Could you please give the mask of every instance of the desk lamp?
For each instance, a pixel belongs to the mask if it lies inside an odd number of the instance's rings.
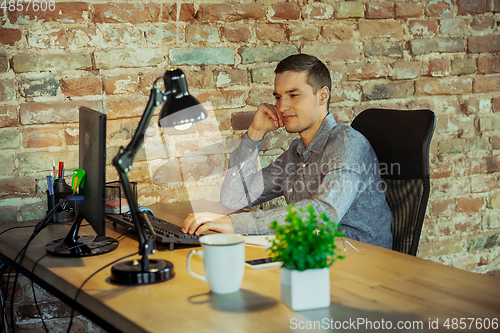
[[[189,94],[185,74],[179,69],[174,68],[166,71],[163,77],[165,90],[164,92],[154,86],[162,77],[157,78],[153,85],[148,103],[133,137],[126,148],[120,147],[118,154],[113,158],[113,163],[119,175],[124,192],[129,204],[135,227],[139,236],[139,254],[143,257],[139,260],[128,260],[114,265],[111,269],[111,280],[120,284],[138,285],[162,282],[173,278],[175,274],[173,264],[169,261],[158,259],[149,259],[148,255],[155,253],[154,231],[146,213],[139,211],[137,201],[134,195],[127,175],[132,168],[133,159],[144,141],[144,136],[148,125],[152,117],[154,109],[161,104],[165,103],[160,112],[159,127],[174,127],[180,130],[189,128],[193,123],[207,118],[207,112],[197,99]]]

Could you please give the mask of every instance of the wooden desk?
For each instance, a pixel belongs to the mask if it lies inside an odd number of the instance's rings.
[[[279,267],[256,270],[247,268],[240,292],[227,295],[210,294],[208,285],[189,275],[186,269],[186,260],[190,249],[177,249],[170,253],[160,244],[154,256],[174,262],[176,274],[174,279],[160,284],[141,286],[121,286],[110,283],[110,268],[105,269],[87,282],[77,300],[76,309],[103,324],[105,328],[127,332],[280,332],[296,331],[318,322],[324,329],[344,325],[345,332],[355,327],[362,331],[370,331],[367,321],[372,321],[372,331],[386,331],[379,326],[391,323],[393,331],[401,320],[403,325],[423,325],[423,331],[459,331],[442,326],[448,318],[464,318],[500,319],[500,282],[494,278],[476,274],[355,241],[350,241],[360,252],[346,245],[346,259],[333,265],[331,269],[331,307],[324,309],[294,312],[280,301]],[[72,299],[81,283],[91,274],[109,262],[137,251],[137,242],[133,237],[121,238],[119,247],[116,251],[99,256],[84,258],[62,258],[49,256],[41,260],[35,270],[36,279],[64,300]],[[66,234],[69,229],[67,225],[51,225],[40,233],[30,247],[22,266],[30,272],[35,261],[45,254],[45,244]],[[13,259],[23,246],[31,233],[32,229],[14,229],[0,236],[0,251],[2,260]],[[178,221],[182,221],[187,208],[180,205],[168,205],[166,211]],[[253,259],[267,255],[263,249],[247,247],[247,259]],[[107,234],[117,238],[125,229],[108,225]],[[203,272],[201,259],[195,256],[192,261],[193,271]],[[429,321],[439,320],[439,330],[429,328]],[[0,232],[12,226],[30,223],[0,224]],[[82,227],[81,234],[94,234],[90,227]],[[413,327],[407,331],[420,331]],[[474,332],[487,331],[474,328]],[[353,327],[363,321],[363,325]]]

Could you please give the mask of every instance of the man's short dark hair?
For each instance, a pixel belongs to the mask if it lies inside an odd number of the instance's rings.
[[[312,86],[314,95],[324,86],[328,87],[330,94],[331,92],[331,79],[329,70],[324,63],[314,56],[303,54],[295,54],[288,57],[279,62],[275,70],[275,75],[289,71],[298,72],[307,72],[307,83]],[[330,96],[328,97],[327,110],[330,102]]]

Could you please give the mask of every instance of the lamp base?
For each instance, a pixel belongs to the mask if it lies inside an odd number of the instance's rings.
[[[51,241],[46,247],[47,252],[53,255],[69,257],[82,257],[103,254],[115,250],[118,246],[119,242],[114,238],[103,236],[77,236],[75,241],[71,244],[65,243],[65,238],[63,238]]]
[[[173,262],[159,259],[149,259],[149,271],[142,271],[141,262],[142,261],[134,259],[115,264],[111,269],[111,280],[116,283],[128,285],[142,285],[163,282],[172,279],[175,275]]]

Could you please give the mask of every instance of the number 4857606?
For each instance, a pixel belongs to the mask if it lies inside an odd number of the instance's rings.
[[[445,327],[448,329],[454,329],[452,330],[461,329],[477,329],[475,330],[489,329],[491,328],[496,330],[499,326],[498,318],[488,319],[490,318],[483,318],[485,319],[479,318],[448,318],[443,325]]]
[[[55,1],[53,0],[45,1],[47,0],[16,0],[18,1],[12,0],[8,1],[4,0],[0,8],[5,9],[9,11],[21,11],[26,10],[27,12],[30,8],[34,11],[55,11]]]

